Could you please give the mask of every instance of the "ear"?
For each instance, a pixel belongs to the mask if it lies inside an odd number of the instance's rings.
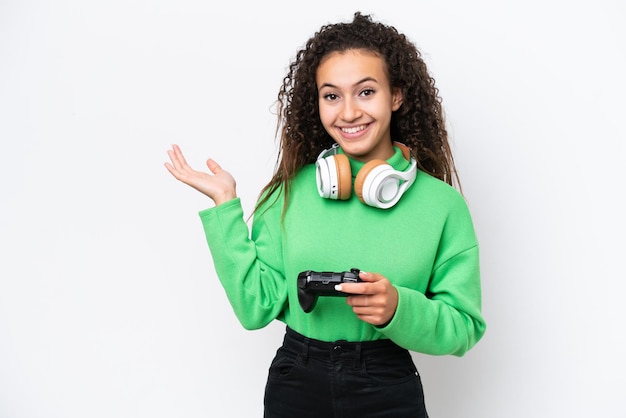
[[[394,88],[392,94],[392,111],[395,111],[399,109],[403,102],[403,99],[402,92],[400,88]]]

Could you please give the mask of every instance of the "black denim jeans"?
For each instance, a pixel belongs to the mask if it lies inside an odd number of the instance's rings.
[[[334,342],[324,342],[307,338],[288,328],[283,342],[271,364],[265,392],[265,418],[370,418],[379,417],[392,418],[427,417],[421,380],[410,353],[389,340],[357,343],[340,341]]]

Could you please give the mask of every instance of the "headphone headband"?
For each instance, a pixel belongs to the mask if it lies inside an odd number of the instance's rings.
[[[400,148],[404,158],[411,163],[406,171],[397,171],[385,161],[377,159],[367,162],[359,171],[355,179],[354,186],[355,192],[360,200],[364,203],[371,206],[386,209],[395,205],[404,193],[413,183],[417,174],[417,160],[413,158],[409,147],[399,142],[393,142],[394,146]],[[352,178],[350,163],[346,155],[339,153],[339,146],[336,142],[331,148],[324,150],[319,154],[316,164],[316,178],[318,190],[321,197],[336,200],[345,200],[350,198]]]

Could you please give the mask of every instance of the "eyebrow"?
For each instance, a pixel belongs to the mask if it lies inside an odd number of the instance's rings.
[[[378,81],[374,78],[369,76],[360,80],[353,85],[357,86],[366,82],[372,81],[376,83],[378,83]],[[324,83],[318,88],[321,89],[325,87],[333,88],[337,88],[337,86],[331,83]]]

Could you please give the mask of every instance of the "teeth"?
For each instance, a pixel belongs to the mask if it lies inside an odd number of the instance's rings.
[[[342,131],[349,134],[353,134],[363,130],[367,127],[364,125],[361,126],[348,128],[341,128]]]

